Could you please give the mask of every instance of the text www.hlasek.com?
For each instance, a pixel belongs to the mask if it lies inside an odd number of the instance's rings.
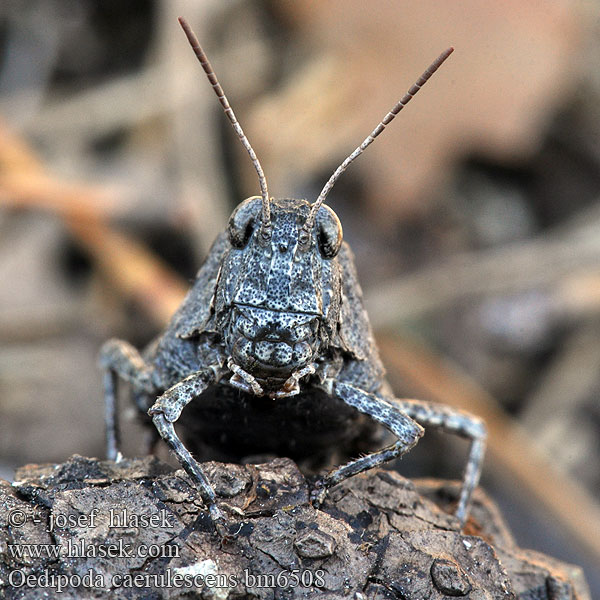
[[[144,544],[135,546],[120,539],[116,543],[98,544],[90,544],[82,540],[78,542],[69,539],[66,545],[56,544],[8,544],[8,551],[11,557],[17,559],[47,559],[72,558],[179,558],[179,547],[175,545]]]

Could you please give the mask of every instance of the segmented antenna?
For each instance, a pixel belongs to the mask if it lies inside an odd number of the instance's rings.
[[[262,202],[261,227],[263,238],[267,239],[270,235],[271,222],[269,198],[266,178],[260,163],[248,139],[244,133],[230,105],[207,57],[200,45],[196,36],[188,23],[183,17],[179,17],[178,20],[187,37],[189,42],[225,112],[238,136],[240,140],[246,149],[251,159],[258,176],[261,190]]]
[[[428,68],[408,91],[402,99],[393,107],[372,132],[342,163],[334,172],[320,193],[316,201],[312,205],[310,213],[303,226],[301,234],[304,239],[308,239],[311,230],[314,224],[318,210],[340,176],[355,159],[362,154],[365,150],[384,129],[414,96],[454,50],[451,46],[439,56]]]

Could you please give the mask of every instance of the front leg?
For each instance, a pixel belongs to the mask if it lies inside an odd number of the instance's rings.
[[[414,447],[424,432],[423,428],[389,402],[379,397],[364,391],[352,385],[329,380],[325,383],[330,385],[334,395],[362,413],[367,415],[383,425],[396,436],[397,441],[389,446],[379,451],[368,454],[333,470],[318,482],[311,496],[312,503],[317,506],[321,504],[329,488],[352,476],[380,465],[402,455]]]
[[[173,424],[179,417],[184,407],[192,400],[204,392],[206,388],[218,379],[218,368],[203,368],[193,373],[170,388],[158,398],[154,405],[148,411],[159,433],[175,454],[183,468],[197,485],[202,499],[208,507],[213,521],[220,523],[224,522],[223,514],[216,505],[216,495],[210,483],[203,472],[200,466],[178,437]]]
[[[107,451],[107,459],[117,461],[121,459],[119,430],[118,423],[117,383],[119,377],[131,383],[137,389],[155,395],[157,391],[152,381],[153,368],[145,362],[137,350],[127,342],[115,339],[111,339],[103,345],[100,354],[100,365],[104,368],[105,412],[105,424]]]

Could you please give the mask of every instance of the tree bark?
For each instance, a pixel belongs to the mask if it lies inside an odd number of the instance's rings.
[[[451,512],[458,488],[454,483],[429,480],[410,482],[393,471],[373,471],[353,478],[334,488],[320,510],[308,503],[309,484],[292,461],[280,458],[261,465],[203,464],[217,493],[220,507],[228,516],[227,534],[219,534],[208,517],[198,494],[185,474],[153,458],[126,460],[118,464],[75,456],[62,465],[30,465],[18,470],[14,485],[0,480],[0,595],[7,600],[37,598],[44,592],[51,598],[142,598],[146,599],[197,598],[220,600],[239,598],[434,599],[461,597],[473,600],[509,599],[589,600],[589,593],[581,570],[535,552],[517,548],[498,511],[481,490],[476,493],[470,519],[462,532]]]

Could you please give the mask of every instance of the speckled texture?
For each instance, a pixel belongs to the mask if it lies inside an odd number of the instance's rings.
[[[336,469],[317,482],[312,498],[315,503],[321,502],[329,488],[362,471],[384,463],[410,450],[422,435],[420,424],[437,426],[472,440],[457,516],[464,521],[471,494],[479,479],[486,432],[480,421],[450,408],[430,406],[426,403],[402,403],[390,395],[357,280],[352,253],[342,239],[341,224],[332,209],[323,204],[318,211],[309,236],[303,228],[312,206],[305,200],[271,200],[270,236],[266,239],[261,228],[261,199],[254,197],[242,202],[231,216],[227,230],[218,237],[190,292],[163,335],[140,354],[127,343],[111,339],[102,350],[102,363],[108,374],[105,379],[110,458],[118,457],[118,439],[116,435],[116,375],[130,382],[142,417],[149,408],[156,427],[198,485],[205,500],[215,496],[186,445],[195,450],[200,446],[195,438],[199,433],[204,444],[217,448],[226,457],[239,457],[245,448],[249,453],[275,452],[298,458],[328,454],[350,446],[353,440],[372,438],[364,421],[372,419],[396,437],[390,446],[371,452]],[[185,446],[171,424],[183,414],[180,423]],[[186,414],[181,411],[192,401],[200,408]],[[194,414],[199,423],[189,421]],[[298,407],[310,412],[305,416]]]
[[[411,482],[392,472],[374,470],[346,481],[336,488],[319,511],[308,503],[308,483],[292,461],[280,458],[265,464],[243,466],[209,462],[201,465],[218,495],[217,504],[231,519],[225,537],[218,536],[195,489],[185,474],[153,459],[126,460],[118,464],[75,456],[63,465],[27,466],[18,471],[15,485],[0,481],[0,597],[7,600],[31,600],[43,597],[85,600],[93,598],[170,599],[196,598],[227,600],[250,597],[259,600],[288,599],[369,600],[393,598],[443,600],[462,598],[482,600],[591,600],[581,570],[539,554],[517,548],[492,502],[477,491],[471,517],[464,532],[447,508],[456,496],[448,491],[448,482]],[[171,579],[179,572],[226,576],[226,585],[175,586]],[[29,544],[46,544],[61,550],[57,559],[16,556],[7,549]],[[110,512],[122,515],[125,509],[130,518],[140,515],[159,517],[157,526],[119,528],[110,524]],[[156,548],[161,551],[144,558],[134,553],[110,557],[98,555],[98,549],[122,543],[131,548]],[[88,517],[95,510],[95,525],[72,523],[48,532],[51,518],[57,523],[61,514]],[[102,577],[92,588],[69,578],[91,569]],[[89,557],[69,554],[69,543],[89,548]],[[9,526],[10,515],[28,515],[23,527]],[[59,594],[50,577],[63,576],[64,591]],[[143,575],[136,585],[122,585],[125,576]],[[17,589],[8,582],[13,581],[29,577],[30,584]],[[423,487],[436,502],[425,498],[419,492]]]

